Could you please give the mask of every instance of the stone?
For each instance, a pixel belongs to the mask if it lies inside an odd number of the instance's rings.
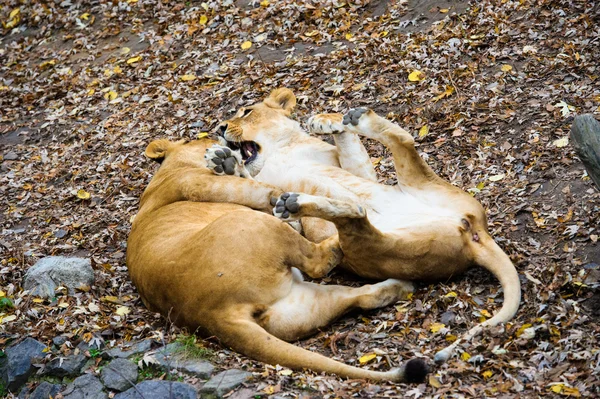
[[[52,339],[54,345],[59,346],[63,345],[67,340],[68,340],[66,336],[56,336],[58,337],[54,337],[53,340]]]
[[[11,151],[6,153],[5,153],[3,157],[4,160],[16,160],[18,159],[18,155],[15,152]]]
[[[48,399],[51,397],[55,397],[59,393],[61,389],[61,385],[48,383],[50,382],[42,381],[37,387],[28,397],[28,399]]]
[[[59,377],[74,377],[80,374],[81,370],[85,364],[87,360],[86,356],[82,354],[77,354],[79,355],[74,355],[63,358],[57,358],[53,360],[47,364],[44,370],[44,375]]]
[[[235,369],[231,369],[220,373],[211,378],[201,389],[200,392],[210,394],[215,397],[220,398],[243,383],[247,380],[252,377],[251,373]]]
[[[584,114],[574,118],[570,134],[572,145],[587,171],[589,176],[600,190],[600,123],[596,120],[592,114]]]
[[[104,387],[98,378],[90,374],[85,374],[75,379],[71,384],[70,383],[62,394],[64,399],[107,399],[108,395],[104,391]]]
[[[192,385],[179,382],[175,382],[159,380],[148,380],[140,383],[126,391],[118,394],[114,396],[114,399],[147,399],[151,398],[156,399],[195,399],[198,397],[196,389]]]
[[[137,383],[138,373],[137,366],[130,361],[121,358],[117,358],[104,367],[101,372],[101,379],[105,386],[109,389],[121,392],[133,387]]]
[[[173,342],[155,353],[154,357],[163,369],[171,370],[175,369],[198,377],[204,379],[210,378],[214,370],[213,365],[209,362],[203,360],[188,358],[186,358],[184,353],[179,353],[177,352],[181,345]]]
[[[23,285],[24,289],[29,290],[31,295],[38,296],[44,298],[54,298],[56,288],[60,286],[66,287],[70,294],[74,294],[76,289],[86,286],[91,286],[94,282],[94,273],[89,259],[58,256],[50,256],[39,260],[35,265],[28,269],[25,275]]]
[[[151,349],[152,343],[152,339],[148,339],[123,348],[113,348],[109,350],[104,353],[105,357],[112,358],[128,358],[135,355],[147,352]]]
[[[19,388],[23,385],[34,372],[37,368],[31,363],[35,359],[44,357],[44,350],[47,346],[32,338],[27,338],[16,344],[12,345],[5,350],[5,356],[0,358],[0,378],[7,389],[12,392],[17,392]]]

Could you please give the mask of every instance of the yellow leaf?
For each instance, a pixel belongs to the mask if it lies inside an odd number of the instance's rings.
[[[514,68],[511,65],[507,64],[503,65],[502,64],[501,70],[504,72],[509,72]]]
[[[94,89],[90,89],[87,94],[89,96],[93,95],[95,92],[95,90]]]
[[[260,5],[263,7],[268,7],[270,3],[269,2],[268,0],[264,0],[260,2]]]
[[[121,55],[125,55],[129,53],[130,52],[130,48],[126,47],[122,47],[124,48],[121,48],[120,53]]]
[[[561,148],[567,146],[569,142],[569,140],[568,136],[563,137],[563,138],[553,141],[553,143],[557,148]]]
[[[85,13],[81,15],[80,18],[80,19],[88,21],[87,20],[89,19],[90,15],[89,13]]]
[[[243,50],[247,50],[251,48],[252,44],[252,42],[248,41],[244,41],[246,42],[242,43],[241,47]]]
[[[386,37],[389,33],[389,31],[383,31],[380,33],[380,37]]]
[[[425,77],[424,73],[418,70],[414,70],[409,74],[408,79],[409,81],[413,82],[417,82],[423,80]]]
[[[0,297],[5,297],[6,295],[4,291],[0,290]]]
[[[431,375],[429,377],[429,384],[435,388],[439,388],[443,386],[442,385],[440,382],[435,376]]]
[[[113,72],[116,74],[118,74],[122,73],[122,70],[118,65],[113,68]]]
[[[200,18],[199,23],[201,25],[206,25],[207,21],[208,21],[208,17],[206,15],[202,15]]]
[[[9,15],[9,19],[13,19],[15,17],[20,14],[20,8],[17,8],[13,9]]]
[[[196,76],[192,74],[188,74],[181,76],[181,80],[184,81],[191,81],[196,79]]]
[[[523,334],[524,331],[529,328],[533,325],[528,323],[523,325],[516,331],[515,335],[518,337]]]
[[[58,304],[58,307],[65,309],[69,307],[69,303],[67,302],[62,302]]]
[[[442,13],[448,13],[449,11],[449,9],[445,8],[438,10]]]
[[[198,134],[197,137],[199,139],[200,139],[204,138],[208,136],[208,133],[206,132],[202,132]]]
[[[289,376],[292,375],[293,371],[289,369],[284,369],[279,372],[279,375],[285,376]]]
[[[346,33],[345,36],[346,40],[350,40],[353,36],[353,34],[351,33]]]
[[[457,340],[459,338],[455,335],[449,334],[445,336],[445,340],[448,342],[453,342]]]
[[[421,127],[418,134],[419,137],[423,137],[427,135],[429,133],[429,129],[428,125],[425,125]]]
[[[48,60],[50,61],[45,61],[39,64],[39,68],[45,68],[49,66],[52,66],[56,64],[56,61],[54,60]]]
[[[86,200],[90,198],[91,197],[90,193],[89,193],[82,189],[79,189],[77,193],[77,197],[83,200]]]
[[[551,386],[550,390],[555,393],[561,393],[564,386],[563,384],[556,384]]]
[[[461,359],[464,361],[468,361],[471,357],[471,355],[469,353],[465,352],[464,351],[461,355]]]
[[[378,356],[374,353],[371,353],[361,356],[359,359],[360,364],[363,365],[368,363],[376,358]]]
[[[502,180],[505,176],[505,174],[500,174],[492,176],[491,176],[487,179],[490,181],[494,182]]]
[[[457,297],[457,293],[453,291],[448,293],[444,296],[447,298],[455,298]]]
[[[476,185],[477,189],[482,190],[484,188],[485,184],[485,182],[483,181],[479,183],[478,183],[477,187]]]
[[[117,315],[122,316],[126,315],[130,313],[130,311],[129,307],[125,306],[118,306],[115,312]]]
[[[105,93],[104,98],[110,101],[111,101],[117,98],[118,96],[118,95],[114,90],[113,92],[112,90]]]
[[[100,300],[103,302],[115,303],[119,303],[119,299],[115,296],[105,296],[100,298]]]
[[[39,298],[34,298],[32,301],[35,303],[43,303],[44,301],[43,299]]]
[[[442,323],[434,323],[430,326],[430,330],[432,333],[436,333],[438,332],[443,328],[446,326]]]
[[[484,316],[488,318],[490,318],[493,316],[486,310],[484,309],[479,312]]]
[[[142,57],[141,56],[138,56],[130,58],[125,62],[129,65],[136,63],[140,61]]]
[[[482,373],[482,377],[483,375],[484,379],[486,379],[490,378],[493,374],[494,373],[490,370],[487,370]]]
[[[104,76],[108,77],[112,76],[113,72],[111,70],[107,69],[104,72]]]

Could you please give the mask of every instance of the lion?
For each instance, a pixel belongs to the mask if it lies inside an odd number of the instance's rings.
[[[371,309],[386,306],[404,298],[414,289],[411,283],[395,279],[356,288],[334,285],[321,285],[304,281],[301,272],[313,277],[321,277],[342,259],[337,239],[313,243],[303,237],[287,223],[273,216],[271,200],[282,195],[281,189],[249,179],[240,179],[244,174],[240,152],[214,147],[215,141],[206,138],[188,142],[173,142],[163,139],[150,142],[144,154],[162,164],[141,197],[139,213],[134,218],[127,248],[127,268],[144,304],[150,309],[160,313],[174,323],[205,336],[216,336],[220,342],[253,359],[298,370],[304,368],[348,378],[408,382],[421,382],[427,373],[428,365],[417,357],[386,373],[353,367],[288,343],[308,336],[354,308]],[[347,211],[360,214],[359,206],[351,205]],[[346,206],[331,200],[329,206]],[[210,171],[205,158],[211,162]]]
[[[445,362],[461,342],[469,340],[487,326],[493,326],[511,319],[517,312],[521,298],[519,276],[510,259],[489,235],[486,215],[483,208],[473,197],[437,176],[416,151],[413,138],[407,131],[367,109],[354,109],[345,114],[322,114],[312,117],[308,122],[310,132],[316,134],[333,134],[334,146],[306,133],[299,123],[289,117],[297,101],[290,89],[282,88],[273,91],[264,101],[238,110],[234,117],[221,123],[216,131],[223,146],[240,150],[247,173],[259,181],[274,185],[288,191],[275,203],[274,214],[285,220],[302,219],[306,237],[315,242],[332,239],[339,235],[339,243],[344,255],[343,266],[359,276],[377,280],[392,278],[407,280],[445,280],[462,272],[474,265],[482,266],[499,279],[505,296],[503,306],[493,317],[468,331],[464,337],[436,354],[435,362]],[[359,135],[379,141],[391,151],[399,182],[394,186],[379,184],[368,154],[361,142]],[[351,204],[361,205],[361,217],[347,212]],[[347,203],[342,207],[330,207],[328,198]],[[326,225],[312,215],[331,222]]]

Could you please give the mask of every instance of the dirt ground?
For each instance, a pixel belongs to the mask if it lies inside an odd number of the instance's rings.
[[[57,334],[70,334],[76,340],[99,336],[110,346],[149,337],[174,338],[180,331],[145,309],[128,278],[125,263],[126,240],[140,195],[157,167],[143,156],[144,147],[154,138],[192,138],[209,131],[239,107],[259,100],[275,87],[293,88],[300,103],[294,117],[302,121],[319,112],[343,112],[351,107],[368,106],[414,133],[420,153],[439,175],[474,195],[487,209],[491,233],[515,263],[522,279],[523,303],[514,321],[477,337],[444,366],[434,367],[427,383],[416,385],[366,383],[307,372],[283,372],[222,348],[214,338],[203,343],[215,351],[217,368],[243,368],[254,373],[254,380],[230,397],[271,396],[329,398],[370,397],[600,397],[600,298],[599,193],[567,140],[573,116],[590,112],[600,119],[600,3],[596,1],[308,1],[182,1],[156,0],[47,2],[6,0],[0,8],[0,192],[0,290],[15,303],[15,308],[0,310],[0,348],[25,334],[47,343]],[[451,281],[422,285],[410,301],[374,312],[354,312],[299,345],[353,365],[370,352],[378,355],[362,367],[384,370],[416,355],[429,359],[451,339],[498,310],[502,295],[497,282],[485,271],[473,270]],[[91,257],[98,281],[90,291],[48,302],[35,301],[21,290],[23,272],[41,257],[60,254]],[[395,184],[395,175],[388,151],[379,143],[365,142],[382,183]],[[334,272],[324,283],[363,284],[361,280]],[[130,314],[115,315],[116,305],[129,307]],[[90,302],[99,305],[100,312],[85,308]]]

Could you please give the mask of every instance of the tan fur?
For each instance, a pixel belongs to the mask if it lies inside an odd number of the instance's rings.
[[[369,309],[394,303],[412,290],[410,283],[391,279],[381,283],[356,288],[321,285],[305,282],[296,268],[314,277],[324,276],[341,259],[336,236],[317,245],[305,239],[286,223],[270,215],[270,199],[281,194],[280,190],[266,184],[230,176],[215,177],[206,167],[204,154],[215,142],[205,139],[188,143],[157,140],[148,145],[145,155],[163,163],[144,193],[128,239],[127,264],[131,278],[147,307],[162,314],[176,324],[206,335],[215,335],[224,344],[255,359],[296,369],[304,368],[337,374],[342,377],[400,381],[406,381],[404,366],[384,373],[352,367],[287,343],[311,334],[353,308]],[[269,211],[269,215],[255,210]]]
[[[319,216],[334,223],[339,233],[340,245],[344,253],[344,266],[360,276],[379,280],[387,278],[430,280],[445,280],[476,264],[485,267],[500,280],[505,296],[505,301],[499,313],[482,325],[492,325],[510,320],[517,311],[520,300],[520,287],[518,275],[508,256],[500,249],[489,234],[485,212],[479,203],[468,194],[437,176],[415,150],[413,137],[398,126],[370,111],[363,112],[357,124],[344,124],[341,114],[325,114],[314,117],[308,122],[312,133],[334,133],[335,147],[305,133],[299,124],[287,118],[296,99],[289,89],[277,89],[263,102],[245,108],[253,110],[247,118],[240,114],[221,125],[224,139],[231,141],[255,141],[261,149],[256,161],[247,167],[256,179],[282,188],[287,191],[318,195],[359,204],[367,209],[368,218],[345,218],[323,212]],[[393,156],[398,178],[398,185],[393,187],[377,184],[374,172],[368,156],[357,135],[362,135],[379,141],[389,148]],[[314,230],[328,227],[310,220],[304,227],[307,237],[319,241],[331,235],[331,230]],[[479,325],[467,334],[467,339],[481,330]],[[440,361],[446,360],[449,350],[436,357]]]

